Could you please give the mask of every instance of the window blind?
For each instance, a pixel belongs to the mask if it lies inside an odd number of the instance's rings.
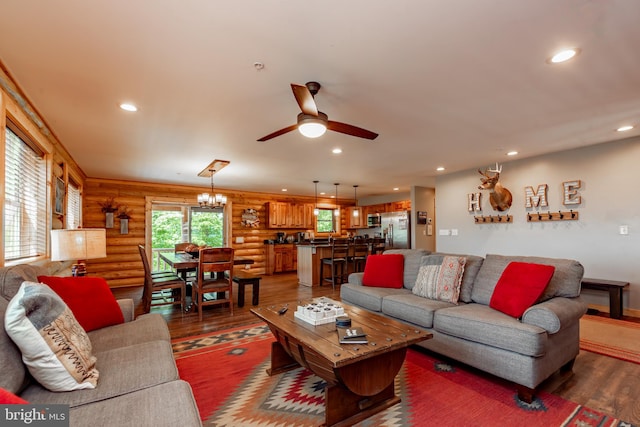
[[[5,154],[5,194],[4,217],[4,257],[5,261],[45,255],[46,251],[46,165],[42,154],[35,151],[29,143],[8,125],[6,129]]]
[[[72,229],[76,229],[80,227],[80,190],[78,185],[74,181],[69,180],[67,192],[67,228]]]

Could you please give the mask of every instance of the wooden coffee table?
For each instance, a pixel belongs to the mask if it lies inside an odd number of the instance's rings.
[[[368,344],[339,344],[335,323],[314,326],[294,317],[297,306],[306,302],[296,302],[275,306],[265,306],[252,309],[252,313],[266,322],[276,339],[272,344],[271,367],[267,371],[270,376],[301,366],[305,367],[327,382],[325,390],[325,426],[346,426],[351,425],[400,402],[400,398],[395,395],[394,380],[402,365],[409,345],[432,338],[432,334],[426,331],[347,304],[340,303],[352,321],[352,327],[360,326],[367,335]],[[281,316],[277,311],[287,305],[288,311]]]

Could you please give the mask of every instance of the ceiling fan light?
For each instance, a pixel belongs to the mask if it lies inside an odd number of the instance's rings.
[[[321,120],[317,119],[306,119],[298,125],[298,129],[301,134],[306,137],[311,138],[316,138],[322,136],[326,131],[326,126]]]

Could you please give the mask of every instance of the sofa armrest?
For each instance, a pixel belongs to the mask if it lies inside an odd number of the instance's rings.
[[[572,298],[556,297],[535,305],[526,310],[522,317],[522,322],[540,327],[552,334],[556,333],[568,325],[577,321],[587,312],[587,305],[580,297]]]
[[[361,272],[357,272],[355,273],[351,273],[348,277],[348,283],[351,284],[363,286],[362,279],[365,273]]]
[[[134,304],[132,299],[118,299],[117,302],[118,303],[123,314],[124,320],[125,322],[129,322],[133,320],[134,320]]]

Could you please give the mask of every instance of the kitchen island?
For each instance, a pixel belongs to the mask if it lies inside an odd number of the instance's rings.
[[[297,273],[299,284],[306,286],[320,286],[320,274],[321,258],[331,258],[331,245],[326,242],[324,243],[302,243],[297,245]]]

